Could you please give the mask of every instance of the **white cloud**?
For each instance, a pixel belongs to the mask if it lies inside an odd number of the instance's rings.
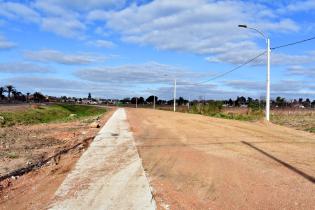
[[[42,25],[41,25],[44,30],[53,32],[59,35],[66,37],[72,37],[80,35],[84,31],[86,27],[83,23],[76,19],[72,18],[65,19],[62,17],[48,17],[42,19]]]
[[[0,35],[0,50],[3,49],[8,49],[16,47],[16,44],[7,40],[6,38]]]
[[[294,1],[294,2],[289,4],[283,8],[279,9],[280,14],[281,13],[292,12],[305,12],[310,11],[315,9],[315,1],[313,0],[306,0],[302,1]]]
[[[150,63],[141,64],[127,65],[115,67],[99,67],[83,69],[77,71],[75,75],[82,79],[90,81],[97,82],[116,84],[138,84],[142,85],[145,84],[172,84],[174,79],[177,78],[180,85],[190,83],[197,80],[198,81],[207,76],[212,75],[212,73],[199,73],[187,70],[179,67],[161,64],[154,62],[148,62]]]
[[[99,10],[93,10],[89,12],[87,16],[87,20],[92,21],[106,21],[108,17],[108,15],[109,15],[107,11],[103,10],[101,10],[97,9]]]
[[[28,51],[24,52],[24,56],[29,59],[36,60],[34,61],[49,62],[53,62],[61,64],[73,65],[80,64],[87,64],[97,62],[102,62],[108,59],[106,58],[108,57],[93,54],[91,53],[84,53],[70,54],[66,54],[62,52],[54,50],[40,50],[38,51]]]
[[[306,83],[305,81],[295,80],[282,80],[279,82],[272,82],[271,85],[271,91],[273,95],[279,94],[281,91],[281,93],[288,92],[297,91],[297,92],[309,89],[311,89],[311,84]],[[265,82],[261,82],[244,80],[233,80],[231,81],[225,81],[224,84],[229,87],[235,89],[239,90],[243,90],[251,92],[257,92],[264,93],[266,88],[266,84]]]
[[[244,92],[237,90],[225,90],[220,88],[215,85],[209,84],[202,84],[204,85],[194,86],[178,86],[177,89],[177,98],[181,96],[187,99],[192,99],[190,100],[199,99],[201,100],[206,99],[224,99],[236,97],[236,96],[244,94]],[[147,95],[151,95],[154,94],[164,99],[172,99],[173,95],[173,87],[160,87],[162,88],[154,89],[147,89],[146,91]]]
[[[105,40],[97,40],[93,41],[90,41],[86,43],[92,46],[103,48],[112,48],[116,46],[113,42]]]
[[[315,78],[315,67],[308,67],[296,66],[292,66],[288,68],[288,74],[290,75],[301,76],[309,78]]]
[[[236,89],[240,89],[250,91],[254,91],[261,90],[263,91],[265,87],[265,84],[261,82],[253,81],[236,80],[232,80],[230,81],[226,81],[223,83],[229,87]]]
[[[305,53],[302,55],[292,54],[276,53],[278,52],[273,53],[272,51],[271,55],[271,64],[276,64],[276,65],[280,64],[289,65],[303,64],[312,63],[314,62],[315,51],[310,51]]]
[[[0,16],[3,16],[9,19],[18,19],[24,21],[33,22],[38,23],[40,20],[40,15],[35,11],[31,8],[20,3],[10,2],[0,2]]]
[[[98,27],[93,31],[98,35],[102,35],[100,36],[108,37],[110,34],[110,32],[105,30],[105,28],[103,27]]]
[[[234,49],[233,54],[247,48],[258,53],[259,47],[255,44],[254,40],[258,36],[254,33],[237,28],[238,24],[245,23],[249,25],[256,26],[267,32],[271,31],[286,32],[292,31],[296,32],[299,28],[296,23],[289,19],[282,19],[278,17],[269,9],[261,4],[238,1],[219,1],[193,0],[184,2],[179,0],[168,1],[166,0],[157,0],[144,5],[133,5],[121,11],[103,12],[94,13],[94,19],[106,19],[107,27],[121,33],[123,41],[144,45],[151,45],[159,49],[167,50],[184,51],[216,57],[220,60],[220,54],[227,54]]]
[[[262,49],[259,50],[253,43],[243,42],[244,43],[232,44],[226,45],[226,49],[230,49],[224,52],[224,48],[221,52],[218,47],[217,54],[212,56],[206,57],[207,62],[215,63],[222,62],[236,64],[242,64],[257,56],[260,55],[258,58],[252,61],[249,65],[265,65],[267,60],[267,54],[259,55],[266,52]],[[315,52],[313,51],[306,52],[303,54],[291,54],[279,53],[276,51],[272,51],[270,59],[271,61],[271,65],[289,65],[302,64],[313,63],[314,61]]]
[[[56,6],[62,7],[73,10],[83,11],[101,8],[102,9],[120,8],[121,7],[125,5],[126,0],[88,0],[90,1],[82,0],[38,0],[38,2],[47,2],[51,4],[58,5]]]
[[[4,84],[11,84],[15,86],[19,90],[23,92],[32,92],[39,91],[45,94],[56,96],[68,96],[87,97],[89,91],[91,92],[93,97],[114,98],[121,98],[126,97],[132,95],[137,95],[128,87],[114,87],[110,85],[98,84],[88,82],[84,81],[64,79],[56,77],[46,77],[43,76],[39,77],[22,77],[6,78],[1,81]]]
[[[51,68],[46,67],[31,63],[21,62],[14,62],[10,63],[0,63],[0,73],[10,73],[14,74],[19,73],[45,73],[52,72]]]

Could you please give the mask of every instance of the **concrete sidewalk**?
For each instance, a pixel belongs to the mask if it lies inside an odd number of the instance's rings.
[[[149,184],[144,172],[134,141],[132,134],[129,130],[126,114],[124,109],[118,109],[113,115],[95,138],[88,149],[79,160],[73,170],[66,178],[63,183],[56,192],[56,198],[50,209],[67,209],[71,210],[88,209],[94,210],[103,209],[109,210],[110,209],[135,209],[139,210],[144,209],[156,209],[156,205],[151,193]]]

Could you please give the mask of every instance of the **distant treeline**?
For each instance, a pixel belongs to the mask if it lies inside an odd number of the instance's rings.
[[[157,96],[152,95],[146,98],[142,97],[138,97],[126,98],[120,100],[118,99],[98,99],[92,98],[91,93],[89,93],[87,98],[81,98],[62,96],[63,97],[46,96],[39,92],[30,93],[28,92],[24,94],[11,85],[6,85],[8,86],[0,87],[0,103],[27,102],[61,102],[74,103],[97,104],[141,104],[152,104],[155,102],[156,105],[173,105],[174,102],[173,99],[169,100],[162,100]],[[216,107],[247,107],[253,110],[257,110],[265,108],[265,100],[255,99],[249,97],[239,96],[234,100],[230,98],[229,100],[204,100],[206,99],[192,100],[190,101],[182,97],[176,98],[176,105],[181,106],[203,104],[215,104]],[[315,108],[315,100],[311,101],[310,99],[306,98],[305,100],[302,98],[290,100],[283,98],[279,96],[275,99],[271,100],[271,108]]]
[[[6,85],[8,86],[0,87],[0,102],[4,103],[21,102],[42,102],[46,100],[46,98],[43,94],[39,92],[29,93],[29,92],[24,94],[16,89],[15,87],[11,85]]]
[[[211,104],[215,103],[219,106],[226,107],[248,107],[254,109],[261,109],[265,107],[265,100],[255,99],[249,97],[239,96],[234,100],[230,98],[229,100],[205,100],[201,99],[188,101],[188,100],[182,97],[177,98],[175,103],[179,106],[184,105],[188,105],[188,102],[191,105],[203,103],[201,104]],[[303,98],[288,100],[279,96],[275,100],[271,100],[271,107],[284,108],[288,107],[289,108],[315,108],[315,100],[312,101],[308,98],[304,100]],[[174,101],[173,100],[162,100],[155,96],[152,95],[145,99],[143,97],[139,97],[125,98],[119,101],[120,103],[127,104],[151,104],[155,101],[156,105],[173,105]]]

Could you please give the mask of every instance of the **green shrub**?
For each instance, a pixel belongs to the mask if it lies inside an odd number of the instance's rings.
[[[213,117],[228,119],[240,120],[245,121],[253,121],[261,119],[263,116],[263,112],[259,107],[254,106],[252,110],[252,108],[250,108],[248,113],[246,114],[225,113],[222,112],[223,107],[223,103],[218,101],[210,101],[209,103],[205,104],[195,104],[191,107],[190,112],[190,113],[199,114],[205,115]]]
[[[107,110],[104,108],[96,107],[92,106],[76,105],[62,104],[58,104],[60,105],[42,106],[23,111],[11,112],[0,112],[0,116],[4,117],[4,122],[1,126],[11,126],[15,124],[31,124],[46,123],[60,121],[65,121],[78,118],[103,114]],[[69,117],[72,113],[76,117]]]
[[[205,115],[211,115],[222,112],[221,111],[224,103],[215,101],[211,101],[205,104],[194,104],[191,109],[190,112],[193,113]]]
[[[315,127],[310,128],[307,129],[305,130],[313,133],[315,133]]]

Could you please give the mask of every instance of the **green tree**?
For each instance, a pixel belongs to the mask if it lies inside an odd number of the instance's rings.
[[[144,104],[144,98],[142,97],[141,96],[138,100],[139,105],[140,104]]]
[[[11,101],[11,94],[12,92],[15,88],[11,85],[7,85],[6,88],[6,92],[8,93],[8,97],[10,103]]]
[[[303,103],[304,106],[308,108],[311,107],[311,102],[309,98],[307,98]]]
[[[260,109],[260,104],[258,99],[254,100],[250,100],[250,102],[248,102],[248,108],[249,108],[253,111],[259,111]]]
[[[155,96],[155,101],[158,101],[158,97],[156,96],[150,95],[152,96],[149,96],[146,100],[146,102],[153,103],[154,99]]]
[[[29,102],[29,98],[30,94],[28,91],[26,94],[26,101]]]
[[[35,102],[40,103],[38,102],[43,102],[45,100],[45,96],[43,94],[39,92],[35,92],[33,95],[34,99]]]
[[[276,105],[279,107],[284,107],[286,102],[285,99],[286,98],[281,98],[279,95],[276,99]]]
[[[184,97],[179,97],[179,100],[178,98],[177,103],[179,106],[184,104],[188,102],[188,101],[183,98]]]
[[[0,100],[3,100],[5,96],[4,97],[5,89],[4,87],[0,87]]]
[[[23,94],[15,89],[12,90],[13,99],[15,100],[19,100],[21,97],[22,95]]]

